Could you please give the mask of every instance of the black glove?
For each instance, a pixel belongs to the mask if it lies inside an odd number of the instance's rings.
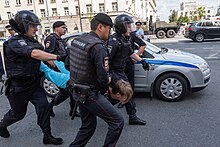
[[[148,70],[149,70],[149,64],[143,59],[139,62],[141,62],[142,66],[145,71]]]
[[[62,55],[57,55],[57,61],[64,61],[67,55],[65,54],[60,54]]]

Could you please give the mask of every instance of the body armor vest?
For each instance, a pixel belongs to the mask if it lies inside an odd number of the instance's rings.
[[[27,45],[37,49],[43,50],[43,46],[40,44],[35,40],[33,40],[35,41],[26,39],[16,36],[4,43],[3,49],[4,55],[5,65],[6,71],[8,78],[18,78],[22,79],[29,78],[33,77],[40,73],[39,69],[40,65],[40,61],[29,57],[18,56],[16,59],[12,60],[11,61],[10,54],[12,53],[10,43],[11,42],[13,41],[22,39],[26,41]]]
[[[130,46],[130,44],[131,46],[130,41],[123,40],[123,38],[122,38],[116,34],[115,34],[110,38],[111,39],[109,40],[114,42],[114,37],[118,43],[118,45],[116,45],[112,46],[117,48],[117,50],[114,56],[115,57],[111,57],[110,66],[110,70],[119,70],[124,71],[125,67],[125,62],[128,57],[129,57]]]
[[[47,37],[54,37],[56,41],[55,44],[56,42],[56,48],[53,54],[60,55],[66,54],[67,56],[67,53],[65,49],[65,44],[63,40],[54,33],[51,34]]]
[[[103,42],[98,38],[86,33],[73,40],[71,43],[70,54],[70,78],[70,83],[71,85],[76,84],[82,84],[90,86],[91,88],[93,87],[97,87],[96,82],[97,84],[96,73],[93,61],[91,61],[90,56],[90,49],[95,45]]]

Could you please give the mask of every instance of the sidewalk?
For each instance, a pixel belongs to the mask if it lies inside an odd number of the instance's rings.
[[[181,40],[189,40],[186,38],[182,35],[177,35],[173,38],[167,38],[159,39],[155,36],[157,35],[147,35],[148,38],[150,38],[150,42],[153,43],[168,43],[177,42]]]

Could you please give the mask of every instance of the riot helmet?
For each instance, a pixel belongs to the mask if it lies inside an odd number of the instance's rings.
[[[115,32],[121,34],[126,33],[128,28],[127,29],[128,25],[129,24],[133,23],[133,21],[131,17],[125,14],[120,14],[122,15],[118,15],[115,19],[115,23],[114,26],[115,28]]]
[[[21,10],[23,11],[19,11],[15,14],[14,18],[9,20],[9,22],[13,29],[17,32],[23,34],[28,32],[28,28],[30,24],[31,25],[38,27],[36,26],[40,25],[40,21],[36,14],[33,13],[33,12],[26,10]]]

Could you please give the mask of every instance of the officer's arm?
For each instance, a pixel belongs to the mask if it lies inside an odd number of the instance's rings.
[[[136,61],[141,61],[142,59],[142,57],[141,59],[137,53],[133,53],[133,54],[129,56]]]
[[[146,44],[142,39],[138,38],[136,38],[135,41],[139,46],[139,48],[137,54],[140,56],[143,52],[145,50]]]
[[[41,50],[35,49],[33,49],[31,53],[31,57],[38,60],[47,61],[52,60],[56,60],[58,56],[57,55],[48,53]]]

